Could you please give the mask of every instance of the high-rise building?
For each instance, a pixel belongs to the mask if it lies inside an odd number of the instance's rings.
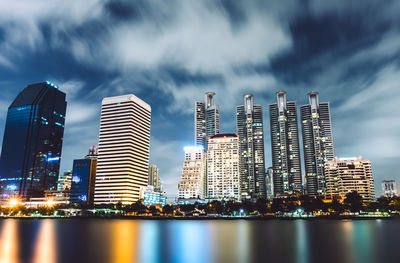
[[[148,185],[153,186],[155,191],[157,191],[161,192],[162,190],[161,182],[159,176],[159,169],[156,165],[152,164],[149,165],[148,180]]]
[[[214,200],[222,200],[226,199],[235,200],[240,200],[240,175],[239,171],[240,167],[240,156],[239,137],[235,134],[219,134],[209,138],[207,157],[207,198]]]
[[[205,95],[205,102],[199,101],[195,102],[194,122],[195,142],[195,146],[202,146],[207,150],[207,142],[209,137],[219,134],[220,130],[220,124],[219,126],[220,118],[220,114],[219,105],[213,104],[213,96],[216,94],[213,92],[207,92]]]
[[[72,175],[72,171],[70,170],[68,171],[63,173],[62,175],[60,174],[58,178],[57,189],[59,191],[70,191],[71,187]]]
[[[19,93],[8,109],[0,162],[0,180],[3,185],[5,198],[9,195],[17,195],[22,198],[44,196],[44,190],[56,190],[60,164],[63,139],[66,108],[66,94],[60,91],[57,86],[49,82],[28,85],[23,91]]]
[[[330,197],[339,196],[344,198],[347,193],[354,191],[361,195],[364,201],[371,201],[375,198],[374,184],[371,167],[371,162],[368,160],[364,160],[360,157],[355,158],[336,158],[325,163],[326,189],[326,197]]]
[[[71,184],[70,195],[70,199],[72,203],[79,203],[92,205],[94,200],[94,191],[96,174],[97,164],[97,147],[93,147],[89,150],[89,154],[83,159],[77,159],[73,161],[73,167]]]
[[[382,190],[385,196],[389,197],[393,197],[397,195],[397,190],[396,181],[394,180],[383,180],[382,183]]]
[[[244,96],[244,105],[237,106],[236,111],[237,134],[239,135],[240,145],[240,163],[241,199],[251,199],[266,198],[265,180],[265,169],[264,146],[263,123],[262,106],[254,104],[253,95],[248,94]]]
[[[139,200],[139,193],[140,187],[148,185],[149,154],[150,134],[151,106],[135,96],[131,94],[122,96],[103,98],[102,105],[97,167],[94,204],[111,203],[118,203],[129,204]]]
[[[299,145],[296,101],[287,101],[286,92],[281,91],[277,93],[277,103],[269,105],[270,113],[270,121],[271,141],[273,172],[274,191],[275,197],[287,193],[302,192],[302,184],[301,169]]]
[[[306,182],[307,194],[313,196],[325,194],[325,179],[324,166],[326,162],[334,159],[334,150],[332,130],[330,108],[329,102],[319,102],[318,93],[312,91],[309,95],[309,104],[301,106],[301,119],[303,144]]]
[[[266,194],[268,199],[273,199],[274,195],[273,188],[273,169],[272,167],[268,167],[266,170],[266,180],[265,178],[266,184]]]
[[[206,154],[202,146],[197,146],[193,147],[184,147],[185,157],[183,165],[181,178],[178,187],[178,198],[180,202],[188,203],[190,199],[194,202],[204,199],[205,184],[206,172]]]

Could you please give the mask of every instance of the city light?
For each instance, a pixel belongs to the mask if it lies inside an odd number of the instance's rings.
[[[16,198],[11,198],[8,202],[8,203],[10,207],[14,207],[18,205],[19,204],[19,200]]]
[[[55,204],[54,200],[50,199],[46,201],[46,206],[51,207],[55,205]]]

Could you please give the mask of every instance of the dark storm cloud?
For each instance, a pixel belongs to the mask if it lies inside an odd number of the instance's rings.
[[[5,112],[10,102],[25,85],[47,79],[55,82],[66,92],[69,103],[62,165],[64,170],[71,168],[73,158],[80,158],[89,146],[97,143],[100,102],[103,97],[132,92],[152,105],[151,161],[160,166],[161,176],[170,195],[174,195],[181,168],[183,146],[193,143],[193,100],[202,98],[205,91],[216,90],[216,103],[221,104],[222,116],[221,122],[222,132],[235,131],[235,106],[242,103],[244,93],[254,93],[256,102],[264,105],[265,125],[268,129],[267,105],[275,100],[274,92],[280,89],[286,90],[290,99],[296,99],[300,105],[307,102],[306,93],[312,90],[319,90],[322,101],[332,101],[332,106],[336,151],[337,155],[362,155],[373,160],[377,181],[386,178],[399,178],[400,174],[394,174],[396,160],[400,158],[398,129],[400,120],[394,113],[400,100],[398,96],[400,40],[400,1],[363,1],[288,0],[284,1],[183,1],[100,1],[94,0],[42,1],[1,1],[0,6],[0,73],[2,94],[0,94],[1,132],[4,127]],[[270,163],[269,132],[266,128],[266,156]],[[376,124],[388,126],[387,130],[378,130]]]

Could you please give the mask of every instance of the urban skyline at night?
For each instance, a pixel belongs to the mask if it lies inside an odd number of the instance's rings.
[[[57,84],[67,95],[68,107],[60,174],[72,168],[72,161],[85,155],[89,146],[98,144],[101,98],[132,93],[152,105],[151,149],[150,162],[158,165],[165,190],[172,195],[176,195],[184,154],[183,147],[193,144],[193,102],[202,100],[205,92],[215,91],[214,102],[220,106],[221,133],[235,132],[235,106],[243,104],[243,94],[251,93],[264,108],[265,157],[267,166],[271,163],[269,125],[267,106],[275,101],[275,93],[280,90],[286,91],[289,99],[303,105],[308,103],[307,92],[319,91],[321,101],[330,101],[336,156],[362,156],[372,161],[376,190],[379,195],[381,181],[385,179],[400,179],[396,166],[399,157],[398,118],[394,114],[397,108],[399,76],[397,18],[393,13],[399,7],[392,2],[384,7],[370,0],[366,5],[351,5],[340,1],[336,4],[309,2],[306,7],[293,4],[271,5],[254,1],[245,4],[218,2],[208,5],[201,3],[192,4],[181,3],[171,8],[155,2],[142,3],[85,1],[85,3],[50,5],[43,2],[36,4],[26,2],[23,6],[12,2],[2,3],[0,39],[0,70],[2,94],[0,94],[0,134],[4,134],[6,111],[11,102],[26,84],[48,80]],[[180,37],[183,32],[187,32],[184,42]],[[173,52],[175,46],[182,52]]]

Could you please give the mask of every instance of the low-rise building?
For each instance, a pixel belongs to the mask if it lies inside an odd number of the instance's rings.
[[[166,205],[166,201],[167,197],[165,192],[159,192],[155,190],[153,186],[148,186],[146,187],[142,187],[141,186],[139,194],[140,192],[139,198],[144,201],[143,202],[144,205],[162,205],[162,206]]]
[[[326,162],[325,166],[326,176],[326,197],[331,197],[336,196],[345,197],[347,193],[354,191],[361,195],[364,201],[372,201],[375,197],[374,184],[371,167],[371,162],[368,160],[364,160],[360,157],[353,158],[336,158],[333,160]]]

